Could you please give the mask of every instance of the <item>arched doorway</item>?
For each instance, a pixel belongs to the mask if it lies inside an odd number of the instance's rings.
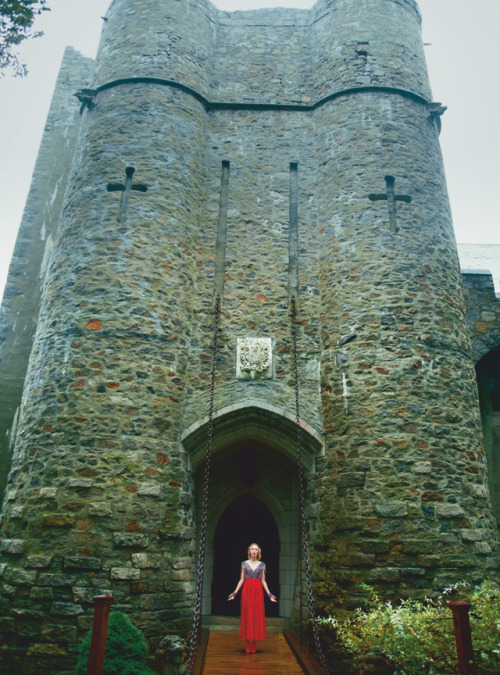
[[[218,524],[226,510],[240,497],[251,495],[268,509],[278,529],[279,552],[278,585],[273,587],[274,581],[270,579],[270,589],[279,596],[279,617],[289,618],[298,595],[299,531],[299,498],[297,464],[297,431],[295,415],[284,409],[261,400],[245,399],[215,411],[212,441],[212,455],[208,501],[202,606],[203,616],[214,614],[218,609],[212,607],[214,571],[214,543]],[[182,444],[189,457],[193,493],[195,497],[193,519],[197,530],[202,520],[204,465],[208,427],[208,416],[191,424],[181,435]],[[314,476],[316,457],[324,454],[322,435],[307,422],[301,420],[302,436],[302,457],[305,476]],[[237,583],[239,567],[252,537],[245,533],[243,542],[234,548],[236,571],[228,571],[229,590],[225,585],[222,597],[226,599]],[[276,566],[272,564],[272,554],[265,548],[264,553],[265,562],[276,571]],[[313,489],[306,497],[306,507],[315,496]],[[264,547],[260,534],[253,538]],[[228,603],[222,608],[225,615],[229,610]]]
[[[268,569],[267,580],[269,587],[275,595],[280,596],[279,571],[280,538],[276,522],[268,508],[254,495],[247,493],[235,499],[226,509],[220,518],[216,528],[213,547],[212,614],[231,615],[239,615],[240,606],[238,597],[235,601],[228,603],[227,596],[237,585],[241,561],[246,559],[247,548],[250,543],[257,542],[262,548],[264,561]],[[278,616],[278,604],[266,603],[266,615],[271,616]]]
[[[269,586],[279,599],[278,606],[267,606],[268,614],[290,618],[296,589],[299,531],[298,485],[296,466],[271,447],[254,442],[230,446],[215,457],[212,466],[207,519],[207,550],[205,560],[205,570],[203,600],[203,611],[205,615],[221,613],[237,612],[240,606],[227,603],[227,597],[237,584],[241,562],[245,559],[248,546],[255,539],[263,549],[263,558],[269,568]],[[214,570],[216,554],[219,559],[217,564],[222,566],[220,555],[230,556],[226,571]],[[202,477],[198,471],[196,484],[201,485]],[[202,506],[198,503],[198,515]],[[217,598],[215,607],[211,603]]]

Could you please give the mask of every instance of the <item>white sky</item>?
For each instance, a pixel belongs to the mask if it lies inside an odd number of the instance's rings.
[[[443,121],[441,140],[457,239],[458,243],[483,243],[500,245],[500,231],[498,213],[500,166],[500,138],[498,118],[500,107],[500,0],[419,0],[423,21],[423,42],[432,44],[425,47],[434,99],[448,106]],[[3,288],[18,227],[20,222],[41,137],[64,47],[69,44],[87,56],[95,56],[103,17],[109,5],[109,0],[48,0],[52,11],[43,14],[37,27],[46,35],[23,45],[22,54],[30,69],[27,78],[4,77],[0,82],[0,147],[3,155],[0,164],[0,295]],[[308,0],[216,0],[216,6],[228,11],[268,7],[287,7],[309,8],[315,3]]]

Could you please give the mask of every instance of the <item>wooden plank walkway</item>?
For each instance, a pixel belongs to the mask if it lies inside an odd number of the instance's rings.
[[[257,653],[248,655],[244,651],[244,643],[237,633],[211,632],[208,645],[203,672],[204,675],[303,675],[303,672],[282,634],[268,634],[267,640],[257,642]]]

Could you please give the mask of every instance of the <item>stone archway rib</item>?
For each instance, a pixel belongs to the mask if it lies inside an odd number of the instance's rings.
[[[214,454],[222,448],[245,439],[260,441],[277,448],[296,463],[297,457],[296,424],[295,415],[284,408],[256,399],[243,399],[243,400],[216,410],[213,417],[212,450]],[[181,435],[181,441],[190,459],[192,469],[196,469],[203,460],[205,455],[208,421],[208,414],[189,426]],[[301,418],[303,460],[304,468],[308,471],[313,470],[315,457],[324,453],[323,433]]]

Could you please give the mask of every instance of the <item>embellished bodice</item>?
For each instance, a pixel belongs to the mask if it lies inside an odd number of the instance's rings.
[[[243,561],[242,565],[245,571],[245,580],[250,578],[254,578],[260,580],[262,576],[262,572],[266,570],[266,566],[264,562],[259,562],[257,566],[253,570],[248,561]]]

